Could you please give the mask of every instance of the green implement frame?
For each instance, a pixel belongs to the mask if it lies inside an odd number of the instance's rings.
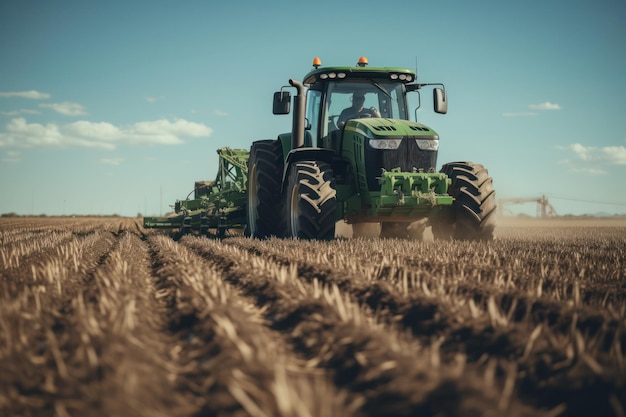
[[[215,181],[197,181],[193,190],[185,200],[177,200],[174,205],[174,215],[162,217],[144,217],[143,224],[145,228],[170,229],[178,229],[181,234],[196,232],[203,234],[210,234],[212,229],[220,237],[224,237],[227,229],[244,229],[246,224],[247,179],[249,151],[225,147],[217,150],[219,157],[219,167],[217,176]],[[194,198],[190,199],[191,194],[194,194]]]

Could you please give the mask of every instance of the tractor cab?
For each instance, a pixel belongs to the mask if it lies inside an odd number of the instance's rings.
[[[403,84],[396,82],[373,82],[369,79],[351,81],[330,81],[311,85],[307,95],[307,109],[306,114],[307,126],[312,138],[318,138],[317,146],[324,147],[324,139],[334,132],[342,129],[348,120],[362,118],[362,119],[378,117],[390,119],[397,119],[408,120],[407,106]],[[363,101],[358,101],[361,96]]]
[[[410,120],[407,98],[407,92],[418,91],[421,87],[432,84],[415,84],[416,76],[414,71],[402,68],[378,68],[368,67],[368,58],[360,57],[356,67],[321,67],[321,61],[318,57],[313,60],[314,69],[304,77],[303,88],[306,95],[306,104],[305,119],[301,121],[294,120],[294,128],[302,128],[306,131],[304,146],[326,148],[332,148],[338,133],[332,133],[342,130],[348,120],[374,117],[399,120]],[[289,114],[289,106],[280,106],[280,102],[289,103],[291,98],[287,90],[275,94],[274,114]],[[435,112],[446,113],[447,105],[445,98],[445,91],[442,84],[434,84],[442,87],[435,89]],[[353,99],[357,96],[363,97],[365,101],[357,104]]]

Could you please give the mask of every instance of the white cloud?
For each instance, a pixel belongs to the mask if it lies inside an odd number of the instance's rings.
[[[626,166],[626,147],[622,146],[607,146],[601,147],[585,146],[579,143],[575,143],[567,146],[557,146],[556,149],[571,152],[574,158],[561,161],[560,164],[567,166],[571,172],[579,172],[596,175],[607,174],[606,168],[610,166]]]
[[[537,114],[533,112],[505,112],[501,114],[504,117],[523,117],[534,116]]]
[[[77,103],[69,102],[62,102],[60,103],[45,103],[39,104],[39,107],[44,108],[49,108],[61,114],[70,116],[74,116],[85,115],[87,114],[84,108],[81,104]]]
[[[24,118],[15,118],[8,123],[4,132],[0,132],[0,147],[85,147],[92,148],[113,149],[121,145],[171,145],[184,143],[183,137],[209,137],[213,132],[211,128],[203,124],[192,122],[182,119],[171,121],[164,119],[153,121],[140,122],[127,126],[118,126],[105,122],[99,122],[79,121],[63,125],[51,123],[45,125],[36,123],[27,123]]]
[[[212,133],[212,129],[203,124],[192,122],[182,119],[176,119],[173,123],[165,119],[155,121],[134,123],[128,130],[128,137],[132,142],[137,143],[177,144],[182,143],[180,136],[199,137],[209,137]]]
[[[566,148],[574,152],[581,161],[600,161],[606,164],[613,165],[626,165],[626,147],[622,146],[591,147],[587,147],[577,143],[567,146]]]
[[[70,135],[84,138],[88,140],[95,140],[108,142],[120,140],[123,136],[123,132],[118,127],[106,122],[77,121],[64,126],[64,132]]]
[[[16,163],[21,161],[21,152],[17,151],[6,151],[1,161],[4,162],[12,163]]]
[[[609,161],[614,164],[619,165],[626,165],[626,147],[622,146],[607,146],[609,147],[604,147],[600,149],[603,156]]]
[[[31,91],[9,92],[0,92],[0,97],[13,98],[15,97],[20,98],[33,99],[38,100],[43,99],[47,99],[51,97],[51,95],[47,93],[42,93],[35,90],[29,90]]]
[[[557,104],[549,102],[542,102],[544,103],[536,104],[530,104],[528,107],[533,110],[560,110],[561,108],[559,104]]]
[[[6,125],[6,133],[0,133],[0,146],[17,146],[21,147],[44,146],[57,146],[62,144],[62,135],[58,127],[54,124],[50,124],[44,125],[35,123],[31,124],[27,124],[25,118],[14,118]]]
[[[576,143],[569,146],[569,149],[573,151],[581,160],[585,161],[590,159],[591,157],[590,153],[593,148],[589,147],[586,147],[580,144]]]
[[[215,109],[214,112],[214,114],[221,117],[226,117],[231,115],[227,112],[217,109]]]
[[[599,168],[594,168],[586,167],[578,168],[574,167],[569,169],[570,172],[580,173],[592,175],[604,175],[608,173],[606,170]]]
[[[100,158],[100,163],[105,164],[112,165],[116,166],[121,164],[124,160],[123,158],[102,158],[101,160]]]
[[[17,116],[23,114],[37,114],[41,113],[35,110],[25,109],[19,109],[21,110],[6,111],[0,112],[0,114],[7,116]]]
[[[150,103],[156,102],[159,99],[155,97],[147,97],[144,99]]]

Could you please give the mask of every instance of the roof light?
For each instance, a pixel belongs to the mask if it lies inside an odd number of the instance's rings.
[[[321,66],[321,59],[319,57],[315,57],[313,60],[313,64],[312,62],[313,67],[317,69],[318,68]]]
[[[365,56],[361,56],[358,60],[357,65],[360,67],[364,67],[368,65],[368,60]]]
[[[391,74],[390,77],[393,81],[394,80],[398,79],[398,74]]]

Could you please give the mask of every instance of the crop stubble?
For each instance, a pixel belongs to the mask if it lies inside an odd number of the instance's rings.
[[[262,241],[233,236],[221,241],[188,235],[176,242],[170,236],[141,229],[138,219],[38,219],[0,220],[0,415],[134,415],[157,416],[221,415],[247,416],[510,415],[625,415],[626,373],[624,351],[626,344],[626,224],[617,220],[530,222],[524,225],[504,224],[495,242],[479,243],[369,239],[339,239],[330,243],[271,239]]]

